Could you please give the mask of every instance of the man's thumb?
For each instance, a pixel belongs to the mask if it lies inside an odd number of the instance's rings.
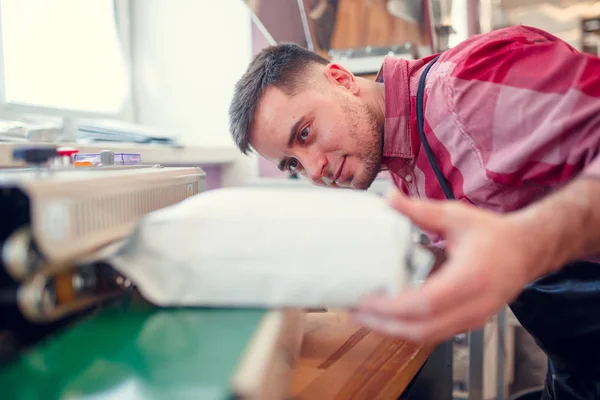
[[[426,201],[411,199],[397,191],[393,191],[387,195],[388,202],[392,208],[409,218],[412,222],[423,230],[439,234],[445,233],[447,226],[447,217],[446,204],[439,201]]]

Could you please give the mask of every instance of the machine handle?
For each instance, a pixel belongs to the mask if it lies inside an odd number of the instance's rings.
[[[21,160],[28,164],[33,164],[40,165],[45,163],[58,156],[57,147],[20,147],[13,150],[13,160]]]

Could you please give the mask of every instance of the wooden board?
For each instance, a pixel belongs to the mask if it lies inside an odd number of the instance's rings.
[[[293,372],[290,395],[294,400],[331,399],[347,400],[354,399],[397,399],[411,381],[433,350],[433,346],[421,346],[385,337],[371,332],[367,329],[353,324],[346,312],[333,310],[328,312],[307,314],[305,324],[305,332],[299,359]]]
[[[402,45],[408,42],[418,45],[428,45],[427,36],[421,31],[417,23],[411,23],[395,17],[387,11],[386,0],[340,0],[335,30],[332,40],[332,49],[359,48],[369,46],[377,47],[384,46]]]
[[[258,327],[256,333],[246,348],[245,353],[238,364],[237,369],[232,378],[231,386],[236,399],[250,400],[269,399],[286,399],[289,391],[293,368],[298,359],[304,331],[305,311],[297,309],[290,309],[282,311],[268,311]]]
[[[304,10],[313,10],[308,13],[307,23],[310,28],[315,51],[327,59],[329,49],[339,50],[355,48],[374,47],[387,47],[409,43],[418,46],[425,46],[430,44],[429,35],[421,29],[418,23],[412,23],[393,16],[387,10],[387,0],[339,0],[337,10],[334,16],[335,22],[332,27],[329,13],[335,12],[328,5],[328,0],[313,1],[304,0]],[[328,48],[319,47],[318,33],[320,30],[326,38],[330,34],[329,40],[324,38],[321,42],[329,42]],[[332,32],[327,31],[333,28]]]

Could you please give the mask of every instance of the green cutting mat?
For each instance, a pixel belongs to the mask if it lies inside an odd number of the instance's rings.
[[[214,309],[159,309],[137,304],[107,309],[51,338],[28,352],[24,352],[19,359],[0,370],[0,399],[21,400],[88,399],[169,399],[219,400],[230,398],[229,380],[265,312],[264,310]]]

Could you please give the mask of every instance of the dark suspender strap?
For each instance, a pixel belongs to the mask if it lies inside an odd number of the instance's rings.
[[[417,116],[417,121],[420,138],[432,168],[445,194],[448,199],[455,199],[449,184],[439,169],[432,151],[427,141],[424,131],[424,114],[423,99],[425,87],[425,79],[429,71],[429,70],[439,57],[439,55],[431,61],[426,67],[421,76],[419,82],[417,94],[417,104],[416,108]]]

